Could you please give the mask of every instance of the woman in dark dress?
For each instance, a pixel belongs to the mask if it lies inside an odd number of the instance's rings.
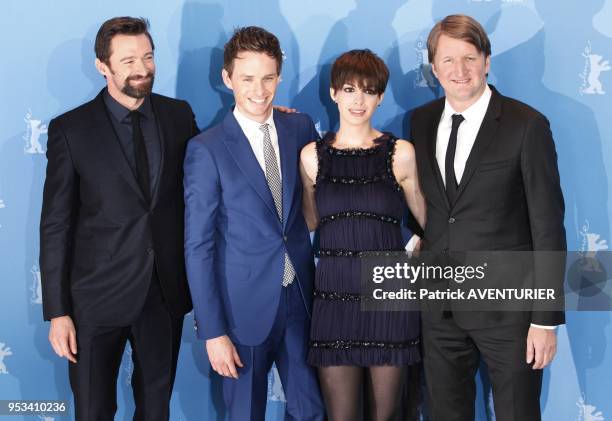
[[[424,227],[425,203],[419,187],[414,151],[411,144],[388,133],[382,133],[371,126],[371,117],[383,99],[388,77],[388,69],[382,60],[369,50],[354,50],[343,54],[335,62],[332,68],[330,93],[339,110],[340,124],[338,133],[329,133],[320,141],[307,144],[301,152],[301,171],[304,187],[304,211],[310,230],[319,229],[319,248],[308,362],[317,367],[328,414],[331,421],[360,420],[365,410],[360,406],[362,391],[369,402],[369,416],[374,420],[391,420],[396,411],[406,366],[419,362],[419,316],[417,312],[386,311],[362,311],[360,307],[360,264],[358,251],[404,250],[400,224],[407,204],[420,225]]]

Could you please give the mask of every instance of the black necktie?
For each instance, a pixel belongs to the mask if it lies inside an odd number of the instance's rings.
[[[149,166],[146,147],[140,123],[140,113],[137,111],[131,111],[130,114],[132,126],[132,135],[134,146],[134,151],[137,177],[138,182],[148,203],[150,200],[150,189]]]
[[[451,205],[454,203],[456,196],[458,185],[454,169],[454,162],[457,143],[457,135],[460,124],[464,121],[464,117],[460,114],[452,114],[452,127],[446,152],[445,161],[445,180],[447,197]]]

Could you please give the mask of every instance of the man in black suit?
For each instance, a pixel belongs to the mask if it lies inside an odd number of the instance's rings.
[[[49,339],[56,353],[69,360],[69,374],[77,420],[112,420],[116,411],[116,380],[126,341],[130,341],[134,366],[132,379],[136,408],[134,420],[168,420],[169,402],[175,375],[184,314],[191,310],[183,256],[183,216],[182,165],[186,141],[197,133],[194,116],[187,103],[151,93],[155,70],[152,39],[145,18],[120,17],[107,20],[96,35],[96,68],[105,77],[107,85],[93,100],[52,120],[48,132],[47,168],[40,228],[41,262],[44,319],[51,321]]]
[[[468,16],[451,14],[435,25],[428,37],[429,62],[446,95],[414,111],[411,127],[417,158],[420,182],[427,201],[427,221],[424,237],[424,250],[452,257],[453,252],[497,250],[525,250],[544,251],[565,250],[564,205],[560,186],[555,148],[547,119],[531,107],[501,95],[493,86],[487,85],[491,48],[488,37],[480,24]],[[543,368],[551,362],[556,351],[556,326],[564,323],[563,311],[499,312],[459,311],[452,302],[436,311],[423,312],[424,363],[433,421],[474,420],[475,376],[481,355],[487,364],[493,390],[497,420],[540,420],[539,401]],[[553,282],[558,292],[562,289],[563,268],[557,267],[558,277]],[[534,280],[537,288],[539,280],[537,272]]]

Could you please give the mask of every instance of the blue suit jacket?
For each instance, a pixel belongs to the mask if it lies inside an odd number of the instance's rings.
[[[309,233],[302,212],[302,186],[299,174],[299,153],[304,144],[319,138],[311,119],[305,114],[286,114],[275,111],[274,118],[279,144],[283,191],[283,218],[280,222],[264,173],[232,112],[230,112],[221,123],[189,140],[184,165],[185,217],[185,255],[188,280],[194,306],[198,339],[208,339],[227,334],[235,341],[248,346],[259,345],[267,338],[276,316],[282,285],[285,250],[296,269],[297,280],[308,314],[311,308],[314,265]]]

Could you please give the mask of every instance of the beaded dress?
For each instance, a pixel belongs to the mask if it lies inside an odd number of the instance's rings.
[[[316,179],[315,196],[319,217],[319,247],[316,254],[319,259],[317,263],[313,309],[308,357],[308,363],[317,366],[349,365],[358,366],[389,365],[400,366],[420,361],[419,342],[419,312],[395,311],[361,311],[360,251],[402,251],[404,246],[400,223],[406,207],[403,193],[392,172],[392,162],[397,138],[387,132],[374,141],[376,146],[365,149],[339,149],[332,146],[336,134],[329,132],[316,146],[319,166]]]

